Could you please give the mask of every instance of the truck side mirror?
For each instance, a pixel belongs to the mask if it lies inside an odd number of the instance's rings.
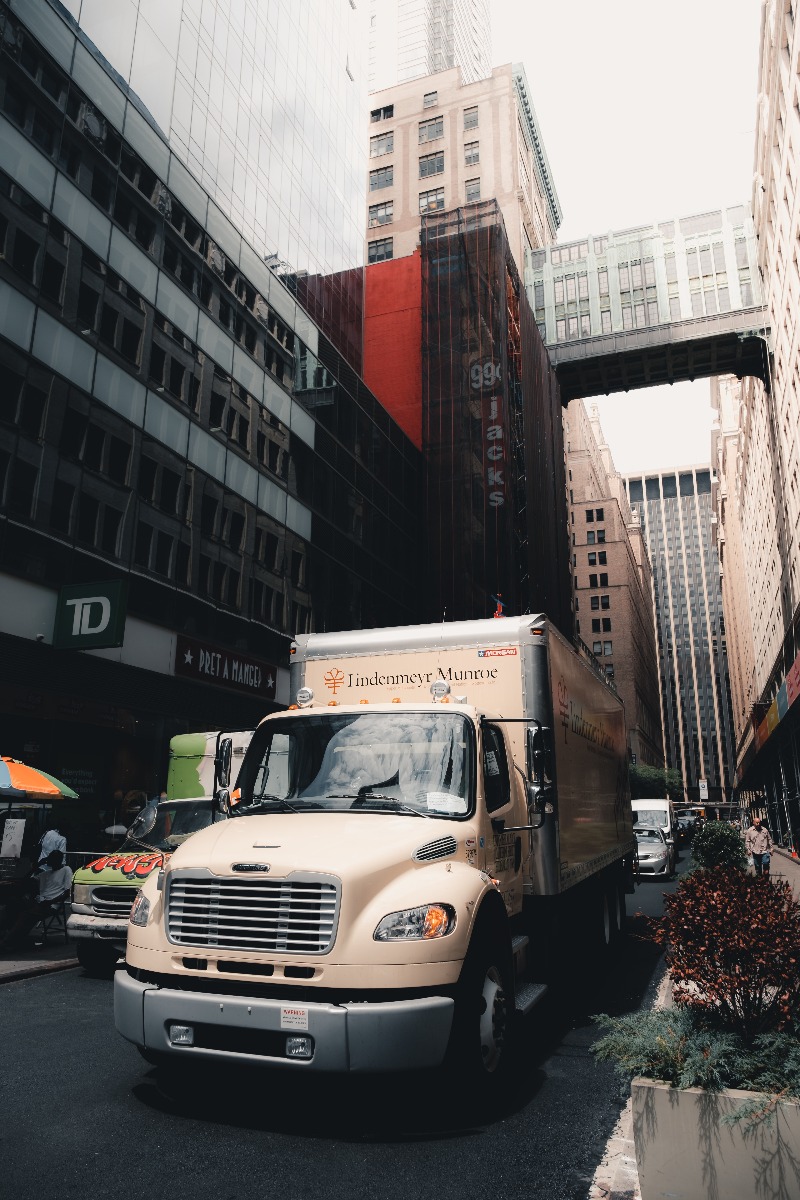
[[[215,768],[217,784],[220,789],[227,789],[230,785],[230,779],[232,755],[232,738],[225,737],[220,739],[215,760]]]
[[[217,811],[222,815],[226,817],[230,815],[231,804],[230,803],[230,794],[227,788],[220,788],[215,795],[215,800]]]
[[[537,720],[527,730],[527,744],[528,776],[530,781],[540,788],[549,787],[552,783],[552,771],[549,738],[550,730],[545,727]]]

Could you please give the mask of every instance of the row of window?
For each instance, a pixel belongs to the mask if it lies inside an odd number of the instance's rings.
[[[439,150],[419,157],[419,178],[426,178],[444,173],[445,167],[445,161],[444,150]],[[393,166],[372,169],[369,174],[369,186],[371,193],[393,185]],[[480,147],[478,141],[464,145],[464,166],[480,165]],[[390,152],[387,150],[380,150],[381,154]],[[371,147],[371,156],[375,157]],[[390,138],[393,135],[384,135]]]
[[[394,215],[394,200],[388,200],[369,206],[368,219],[368,228],[374,228],[393,223]],[[443,210],[445,206],[445,191],[444,186],[419,193],[418,202],[420,215]],[[481,200],[480,178],[465,181],[465,203],[475,203]]]

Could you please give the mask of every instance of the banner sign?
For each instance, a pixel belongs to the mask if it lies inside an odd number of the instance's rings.
[[[176,643],[174,675],[231,689],[264,699],[275,699],[276,677],[276,667],[259,659],[179,634]]]

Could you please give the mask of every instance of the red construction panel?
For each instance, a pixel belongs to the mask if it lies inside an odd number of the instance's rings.
[[[364,333],[364,381],[379,401],[418,449],[422,449],[422,361],[421,262],[419,250],[410,255],[399,259],[369,265],[366,270],[366,291]]]

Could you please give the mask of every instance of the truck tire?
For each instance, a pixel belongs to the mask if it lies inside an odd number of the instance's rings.
[[[88,975],[99,978],[109,978],[113,976],[116,962],[120,957],[120,952],[111,944],[84,939],[76,941],[76,954],[80,964]]]
[[[510,1068],[513,1052],[515,1013],[510,947],[506,953],[502,937],[492,937],[488,925],[477,932],[466,957],[457,989],[455,1013],[447,1064],[459,1079],[468,1083],[495,1081],[505,1077]]]

